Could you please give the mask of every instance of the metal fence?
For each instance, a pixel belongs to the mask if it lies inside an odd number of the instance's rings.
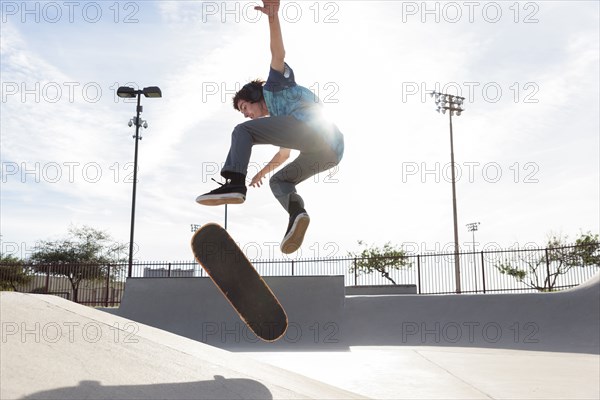
[[[598,243],[584,246],[569,246],[557,248],[468,252],[459,252],[461,294],[486,293],[531,292],[545,290],[558,290],[575,286],[589,279],[600,271]],[[392,285],[415,285],[418,294],[445,294],[456,293],[455,253],[436,254],[405,255],[407,267],[400,269],[391,269],[378,273],[362,274],[353,267],[360,261],[368,261],[369,259],[354,257],[301,259],[253,260],[253,265],[262,276],[323,276],[340,275],[345,277],[345,286]],[[0,289],[24,292],[55,294],[80,303],[92,306],[118,306],[121,301],[127,276],[127,264],[96,265],[92,264],[62,264],[40,265],[20,263],[18,264],[0,264]],[[204,270],[194,261],[176,262],[138,262],[133,264],[132,278],[186,278],[207,276]],[[507,271],[513,271],[512,277]]]
[[[0,263],[0,290],[32,293],[57,295],[75,302],[92,306],[103,306],[107,307],[119,305],[123,295],[126,277],[124,264],[101,265],[92,263],[70,264],[63,263],[45,264],[32,264],[25,262],[19,263]]]

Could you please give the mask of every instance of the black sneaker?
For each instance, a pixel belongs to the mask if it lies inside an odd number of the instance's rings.
[[[291,215],[286,233],[282,242],[281,241],[280,250],[285,254],[289,254],[298,250],[302,244],[306,231],[310,222],[310,218],[305,209],[300,209]]]
[[[240,204],[244,203],[246,197],[247,189],[244,184],[232,184],[229,179],[225,184],[218,183],[222,186],[212,191],[196,197],[196,202],[203,205],[212,206],[216,206],[226,204]]]

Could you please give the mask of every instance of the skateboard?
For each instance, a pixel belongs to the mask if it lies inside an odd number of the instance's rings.
[[[256,336],[265,341],[270,342],[275,341],[284,335],[288,325],[287,316],[283,308],[271,290],[229,234],[220,225],[212,223],[201,226],[192,237],[191,246],[196,260],[203,268],[244,322]]]

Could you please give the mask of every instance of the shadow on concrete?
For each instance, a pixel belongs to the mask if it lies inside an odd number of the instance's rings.
[[[0,320],[2,328],[2,339],[0,355],[0,399],[256,399],[319,398],[336,399],[362,398],[352,393],[252,359],[234,354],[179,336],[114,316],[55,296],[0,292]]]
[[[121,386],[103,386],[97,381],[81,381],[78,386],[59,388],[47,391],[36,392],[21,399],[26,400],[41,399],[56,400],[69,400],[92,399],[102,400],[125,399],[174,399],[189,400],[218,399],[274,399],[268,388],[257,381],[246,379],[227,379],[216,374],[213,381],[203,381],[180,383]]]

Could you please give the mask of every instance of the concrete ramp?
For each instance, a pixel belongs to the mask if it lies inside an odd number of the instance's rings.
[[[534,293],[462,295],[355,296],[346,298],[342,330],[346,341],[356,346],[370,345],[468,347],[600,354],[600,274],[582,285],[566,291],[547,293]]]
[[[0,292],[1,347],[0,356],[0,398],[5,399],[276,399],[298,399],[305,398],[336,399],[361,398],[354,394],[244,356],[217,349],[205,344],[84,306],[53,296]]]
[[[266,276],[265,280],[285,309],[288,317],[288,329],[283,338],[274,343],[266,343],[257,338],[253,333],[242,321],[212,281],[208,278],[131,278],[127,280],[123,299],[119,308],[106,310],[114,314],[215,346],[228,348],[281,349],[314,347],[319,346],[342,348],[342,333],[340,329],[344,303],[344,278],[340,276],[300,276],[288,277]]]
[[[261,352],[247,353],[255,358],[372,398],[385,399],[600,399],[600,359],[599,355],[600,325],[600,275],[574,289],[556,293],[484,295],[412,296],[352,296],[346,298],[342,329],[344,342],[349,344],[349,352],[288,352],[283,355],[276,352]]]
[[[600,275],[575,288],[559,292],[464,295],[365,295],[345,296],[342,277],[265,277],[288,313],[289,327],[283,339],[273,344],[261,342],[244,324],[208,278],[172,278],[168,279],[136,278],[127,280],[125,293],[121,307],[110,311],[120,316],[228,350],[249,349],[264,351],[287,350],[346,350],[353,346],[421,346],[486,348],[600,354]]]

